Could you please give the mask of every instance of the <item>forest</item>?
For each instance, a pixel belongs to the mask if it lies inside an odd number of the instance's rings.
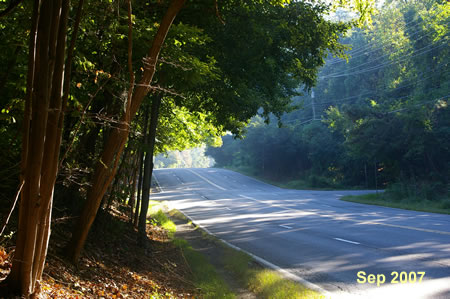
[[[273,116],[268,126],[262,117],[254,117],[246,128],[245,138],[241,139],[229,135],[223,136],[223,147],[208,147],[206,153],[215,159],[216,166],[229,168],[290,187],[303,188],[339,188],[386,189],[395,199],[410,198],[422,201],[444,200],[443,207],[450,210],[450,110],[448,106],[450,93],[449,54],[449,3],[444,1],[391,1],[374,16],[370,27],[352,29],[342,36],[341,43],[350,47],[347,61],[329,55],[324,66],[320,68],[317,83],[309,92],[295,98],[294,103],[299,109],[285,114],[278,120]],[[336,18],[346,18],[337,13]]]
[[[204,144],[219,146],[225,133],[241,137],[251,117],[258,115],[264,119],[283,118],[286,112],[293,111],[292,98],[299,94],[298,88],[308,91],[316,84],[319,69],[329,54],[342,59],[348,47],[339,40],[351,27],[369,25],[371,14],[375,12],[375,1],[364,0],[340,1],[332,5],[319,1],[255,1],[249,0],[201,1],[61,0],[1,0],[0,5],[0,191],[2,223],[0,256],[2,263],[1,297],[12,295],[35,298],[42,292],[49,290],[47,284],[54,273],[46,261],[48,251],[67,270],[80,274],[68,264],[79,265],[81,259],[86,270],[93,263],[104,270],[104,265],[94,258],[101,246],[83,257],[85,246],[110,236],[121,211],[120,234],[114,237],[115,251],[110,261],[117,263],[117,256],[134,253],[120,247],[128,244],[147,257],[148,265],[158,262],[144,254],[152,248],[147,232],[148,226],[149,195],[155,155],[172,149],[181,150]],[[330,12],[342,6],[357,13],[354,19],[340,21],[329,18]],[[443,37],[433,30],[429,38],[438,40]],[[91,291],[90,296],[104,296],[105,291]],[[79,293],[87,289],[74,282],[65,284],[79,287]],[[444,120],[445,108],[435,114]],[[92,227],[98,227],[94,238],[90,232]],[[120,291],[131,290],[124,284]],[[430,2],[435,9],[441,4]],[[136,236],[131,245],[129,236]],[[433,28],[443,26],[438,21]]]

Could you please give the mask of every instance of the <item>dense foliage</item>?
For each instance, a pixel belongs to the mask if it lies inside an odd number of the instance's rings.
[[[131,221],[136,225],[136,217],[140,212],[139,228],[144,240],[153,155],[171,150],[181,150],[203,144],[218,145],[222,135],[229,131],[239,136],[251,117],[257,114],[267,120],[271,113],[277,117],[292,109],[291,98],[298,94],[297,86],[302,85],[306,91],[312,87],[328,52],[341,57],[345,48],[338,40],[338,36],[348,30],[352,24],[327,19],[330,7],[320,1],[187,1],[183,0],[161,1],[62,1],[41,0],[37,1],[0,1],[0,165],[2,206],[7,207],[19,197],[20,217],[15,260],[9,280],[4,283],[25,297],[36,295],[46,256],[54,202],[63,215],[77,220],[65,252],[73,262],[77,262],[99,208],[108,209],[114,204],[126,205]],[[373,7],[373,0],[342,1],[359,4],[361,23]],[[12,224],[8,229],[13,233],[17,230]]]
[[[364,188],[384,188],[388,186],[403,196],[413,196],[430,199],[442,196],[448,192],[450,175],[450,110],[448,101],[450,88],[448,30],[450,8],[447,1],[388,1],[370,28],[354,30],[342,38],[342,42],[351,46],[348,63],[341,59],[330,57],[319,73],[319,79],[311,94],[296,99],[301,108],[282,117],[283,126],[279,129],[274,123],[266,127],[260,118],[255,118],[247,128],[246,138],[242,140],[224,136],[222,148],[209,148],[207,153],[213,157],[218,165],[239,168],[258,176],[281,181],[297,180],[310,187],[321,187],[356,186]]]

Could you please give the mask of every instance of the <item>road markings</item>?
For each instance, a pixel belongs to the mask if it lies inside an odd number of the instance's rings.
[[[249,199],[250,200],[259,202],[264,203],[264,202],[251,197],[250,197],[240,194],[237,195],[246,199]]]
[[[229,210],[233,210],[231,208],[227,207],[225,207],[225,209]]]
[[[159,188],[161,193],[165,192],[164,191],[164,190],[156,177],[156,175],[153,175],[153,177],[155,180],[155,181]]]
[[[450,235],[450,232],[442,231],[438,230],[434,230],[422,228],[407,226],[393,224],[383,223],[376,221],[365,221],[360,223],[361,224],[372,224],[386,226],[390,227],[406,229],[419,231],[433,233],[446,235]]]
[[[296,275],[290,271],[282,268],[270,262],[235,245],[234,245],[227,241],[221,238],[217,235],[213,233],[204,226],[199,222],[192,217],[183,212],[184,211],[179,210],[184,216],[197,225],[203,229],[207,234],[214,236],[227,245],[232,248],[245,253],[252,257],[253,259],[262,264],[280,273],[284,277],[291,280],[295,281],[310,289],[314,290],[319,293],[320,293],[327,298],[333,298],[332,294],[318,285],[311,282]]]
[[[338,238],[333,238],[333,239],[344,242],[353,244],[357,245],[361,244],[358,242],[352,241],[344,239]]]
[[[291,229],[294,227],[292,227],[285,225],[279,225],[279,226],[287,229]]]
[[[195,172],[190,169],[186,169],[189,171],[201,178],[210,184],[216,187],[217,188],[222,190],[225,191],[226,189],[212,182],[206,178],[199,174]]]
[[[377,225],[391,227],[424,232],[440,234],[445,235],[450,235],[450,232],[445,231],[428,229],[415,227],[384,223],[376,220],[372,221],[371,220],[367,221],[346,218],[336,217],[328,215],[324,215],[318,212],[308,211],[309,214],[314,215],[321,217],[331,218],[335,220],[342,220],[356,223],[364,225]],[[287,208],[277,204],[268,203],[261,200],[258,200],[254,198],[239,194],[240,197],[257,202],[282,209],[295,212],[306,212],[300,210],[291,208]],[[332,207],[334,206],[329,206]]]

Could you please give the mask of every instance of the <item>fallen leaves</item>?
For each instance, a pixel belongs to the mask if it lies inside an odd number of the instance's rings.
[[[52,235],[49,254],[47,259],[48,265],[44,270],[44,278],[40,288],[45,298],[138,298],[198,298],[198,290],[190,283],[191,273],[178,247],[174,246],[168,239],[167,232],[150,224],[146,227],[149,239],[146,250],[136,245],[137,232],[127,224],[128,219],[115,209],[114,216],[108,215],[107,223],[114,222],[113,229],[94,232],[85,250],[84,256],[76,268],[60,256],[67,233],[64,224],[58,225]],[[114,230],[120,227],[121,236]]]
[[[72,265],[64,257],[64,250],[70,231],[70,223],[63,222],[53,225],[49,250],[42,280],[40,282],[41,298],[62,298],[66,299],[103,298],[198,298],[198,291],[191,282],[191,272],[185,261],[180,249],[171,243],[166,231],[151,224],[147,224],[148,243],[145,249],[137,245],[137,232],[128,223],[128,219],[125,214],[117,210],[113,210],[111,214],[105,215],[104,223],[91,232],[89,241],[85,249],[83,257],[77,266]],[[10,271],[13,250],[0,247],[0,279],[5,278]]]
[[[12,265],[10,259],[11,258],[10,254],[8,254],[5,248],[1,247],[0,248],[0,280],[7,276],[9,273]]]

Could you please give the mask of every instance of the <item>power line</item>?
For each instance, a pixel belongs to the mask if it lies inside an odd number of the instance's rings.
[[[383,41],[369,52],[365,52],[364,51],[368,49],[372,46],[369,42],[367,45],[354,49],[350,50],[347,54],[352,55],[351,59],[365,55],[368,55],[373,52],[377,51],[382,48],[387,44],[395,40],[394,38]],[[428,26],[424,28],[420,28],[414,32],[408,34],[408,38],[411,40],[418,32],[422,32],[433,27]],[[332,65],[337,63],[341,63],[345,61],[339,58],[334,58],[326,62],[327,65]],[[403,29],[407,28],[409,24],[419,21],[417,20],[413,20],[408,22],[401,26],[397,27],[397,30]],[[409,27],[410,29],[417,27],[425,23],[421,22]],[[434,32],[430,31],[424,35],[419,38],[421,38]],[[358,54],[360,55],[353,55],[361,52],[365,53]],[[395,23],[397,20],[391,23]]]
[[[357,95],[339,99],[327,102],[323,102],[315,103],[317,105],[332,104],[345,102],[351,100],[367,96],[374,95],[380,92],[381,91],[375,90],[361,94]],[[416,80],[406,84],[405,83],[404,81],[402,85],[384,92],[387,93],[391,93],[410,86],[417,84],[426,80],[432,77],[433,77],[434,74],[429,76],[421,78],[420,80]],[[438,70],[444,67],[444,65],[443,65],[436,69],[432,69],[424,73],[419,74],[421,75],[421,76],[432,72],[434,73]],[[445,74],[449,72],[448,68],[445,71],[440,74]],[[308,104],[303,107],[308,107],[312,104]]]
[[[374,62],[383,58],[400,52],[401,49],[403,49],[409,45],[405,45],[397,49],[397,51],[384,54],[384,55],[376,57],[375,59],[364,63],[359,64],[343,71],[340,73],[344,72],[359,68],[360,67],[365,65],[374,63]],[[432,32],[430,32],[416,39],[416,41],[420,40],[424,38]],[[367,55],[367,53],[363,54],[366,55]],[[429,46],[428,44],[427,46]]]
[[[433,102],[437,102],[450,96],[450,94],[446,94],[448,95],[442,97],[427,101],[424,101],[417,104],[413,105],[409,107],[399,109],[386,112],[384,113],[389,114],[403,111],[410,110],[413,108],[411,107],[416,107],[421,106],[425,104]]]
[[[393,42],[394,38],[380,42],[382,43],[373,47],[375,48],[369,49],[373,46],[370,42],[365,46],[363,46],[358,50],[354,52],[351,52],[354,50],[351,50],[346,54],[351,55],[351,59],[353,59],[364,55],[368,55],[381,49],[388,44]],[[326,62],[326,65],[331,65],[344,62],[346,60],[343,60],[339,58],[335,58],[330,61],[330,60]],[[421,32],[425,31],[421,28],[412,33],[408,36],[410,40],[416,34],[420,32]],[[412,28],[420,25],[422,24],[417,24],[410,28]],[[429,32],[424,35],[424,36],[429,34],[433,32]],[[367,50],[370,49],[368,53],[364,51]],[[354,55],[354,54],[358,54],[359,55]]]
[[[355,75],[362,74],[368,72],[377,70],[385,67],[391,65],[399,63],[406,60],[410,58],[412,58],[425,54],[435,49],[448,45],[447,43],[443,43],[441,44],[433,47],[427,50],[422,50],[429,47],[431,45],[428,45],[424,47],[403,56],[396,60],[384,63],[380,65],[362,70],[350,73],[348,73],[344,74],[345,71],[332,74],[320,77],[318,78],[320,79],[337,78],[342,77],[346,77],[351,75]]]

